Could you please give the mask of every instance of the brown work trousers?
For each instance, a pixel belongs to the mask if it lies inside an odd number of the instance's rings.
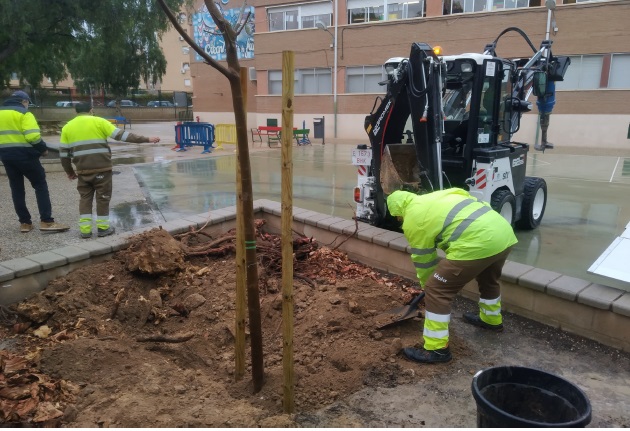
[[[476,260],[454,260],[442,259],[425,284],[424,289],[426,294],[425,299],[426,311],[444,315],[451,313],[451,305],[456,295],[462,290],[466,283],[476,279],[479,287],[480,297],[484,299],[497,299],[500,295],[500,285],[499,281],[503,267],[512,247],[510,247],[502,252],[493,256]]]
[[[79,210],[81,215],[92,214],[93,200],[96,199],[96,211],[97,217],[101,216],[105,217],[109,216],[109,205],[112,194],[112,171],[89,174],[78,174],[78,180],[77,189],[80,195]]]

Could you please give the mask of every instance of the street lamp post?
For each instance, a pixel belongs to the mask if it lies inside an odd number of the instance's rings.
[[[546,8],[548,9],[547,20],[545,39],[545,40],[549,40],[550,34],[551,22],[554,9],[555,11],[556,5],[556,1],[554,0],[546,0],[545,3]]]
[[[334,0],[334,34],[330,32],[325,24],[319,20],[315,24],[318,29],[325,31],[331,35],[332,39],[332,45],[334,49],[333,74],[333,99],[334,131],[334,137],[337,138],[337,112],[338,114],[337,105],[337,68],[338,48],[337,44],[338,34],[338,18],[337,7],[338,3],[337,0]]]

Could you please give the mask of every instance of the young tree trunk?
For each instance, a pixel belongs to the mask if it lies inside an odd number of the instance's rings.
[[[238,35],[249,18],[249,13],[244,19],[237,22],[235,28],[227,21],[213,0],[203,0],[225,42],[227,66],[215,60],[199,47],[178,22],[176,17],[163,0],[157,1],[175,28],[191,47],[196,52],[211,66],[220,72],[229,80],[231,88],[236,129],[238,152],[238,160],[242,177],[242,185],[243,215],[245,230],[244,236],[245,246],[245,260],[247,271],[248,310],[251,340],[252,374],[254,392],[260,391],[264,380],[263,351],[258,282],[258,272],[256,254],[256,247],[251,170],[248,145],[246,111],[242,93],[240,77],[240,65],[238,60],[236,40]]]

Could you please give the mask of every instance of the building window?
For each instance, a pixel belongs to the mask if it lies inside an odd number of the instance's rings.
[[[295,69],[294,80],[295,78],[294,89],[295,94],[331,94],[332,90],[332,74],[330,68],[315,68],[313,69]],[[269,94],[282,94],[282,71],[274,70],[268,71],[268,82]]]
[[[424,17],[426,13],[424,0],[419,1],[399,2],[391,3],[387,5],[387,10],[386,14],[387,20],[407,19],[412,18]]]
[[[332,4],[329,0],[325,2],[317,2],[293,6],[275,7],[271,7],[267,9],[269,22],[269,31],[279,31],[309,28],[314,28],[316,23],[320,21],[327,26],[331,26],[332,16]]]
[[[443,3],[443,15],[462,13],[466,13],[486,11],[492,11],[508,9],[534,7],[539,7],[543,5],[542,0],[445,0]]]
[[[386,79],[383,66],[359,66],[355,67],[346,67],[346,93],[385,93],[385,87],[378,84]]]
[[[189,53],[189,47],[182,47],[182,52],[184,55],[188,55]]]
[[[185,79],[184,82],[184,86],[189,87],[191,86],[191,80],[189,79]]]
[[[302,16],[301,24],[301,28],[314,28],[317,22],[321,22],[327,27],[331,26],[332,14],[322,14],[320,15],[316,15]]]
[[[562,81],[557,82],[557,90],[590,90],[600,88],[603,59],[603,55],[584,55],[582,56],[571,56],[571,62]]]
[[[369,7],[364,7],[348,9],[348,21],[350,24],[357,23],[371,22],[384,20],[384,10],[383,6],[367,6]]]
[[[621,89],[630,89],[630,74],[627,72],[630,68],[630,54],[612,54],[611,65],[608,83],[608,88]],[[570,65],[569,68],[573,66],[574,65]]]

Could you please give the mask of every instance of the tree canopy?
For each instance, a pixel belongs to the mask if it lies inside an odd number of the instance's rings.
[[[154,83],[161,79],[166,70],[166,61],[160,45],[161,36],[169,28],[168,20],[154,0],[0,0],[0,84],[0,88],[8,86],[12,74],[16,73],[21,84],[38,88],[45,78],[55,84],[67,77],[69,72],[79,89],[103,88],[117,95],[124,95],[129,88],[138,88],[142,81]],[[177,10],[190,0],[165,0],[172,10]]]

